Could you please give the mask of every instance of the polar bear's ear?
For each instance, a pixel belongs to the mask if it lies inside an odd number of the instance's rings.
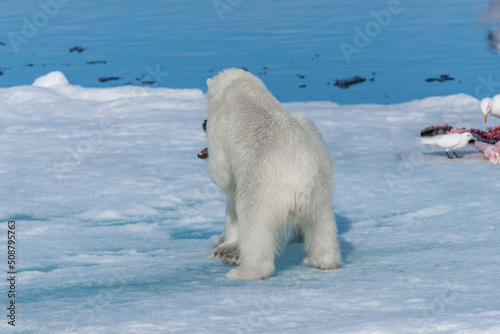
[[[206,84],[207,82],[207,86],[210,87],[211,84],[213,80],[214,79],[208,78]]]

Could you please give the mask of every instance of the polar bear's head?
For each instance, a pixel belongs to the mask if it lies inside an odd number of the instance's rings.
[[[251,73],[244,69],[238,68],[230,68],[222,71],[212,78],[207,79],[207,87],[208,85],[207,97],[210,101],[218,98],[225,89],[232,85],[235,80],[248,80],[266,89],[265,85],[261,80]]]

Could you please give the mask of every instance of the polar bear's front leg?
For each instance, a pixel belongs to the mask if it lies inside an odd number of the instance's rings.
[[[240,263],[238,235],[238,220],[234,204],[234,198],[233,194],[226,194],[226,215],[225,234],[219,238],[218,242],[214,246],[215,248],[211,257],[222,259],[224,263],[234,265],[239,265]]]
[[[274,261],[277,242],[277,237],[276,232],[281,222],[276,221],[276,217],[271,212],[267,212],[264,204],[262,206],[248,210],[243,210],[248,213],[243,217],[239,216],[240,222],[240,262],[240,266],[231,270],[225,275],[230,278],[250,280],[265,279],[275,271]]]

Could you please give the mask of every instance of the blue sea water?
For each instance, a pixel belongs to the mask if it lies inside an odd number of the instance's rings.
[[[439,1],[381,0],[371,1],[349,0],[328,1],[320,0],[301,1],[227,0],[154,0],[143,2],[129,0],[89,1],[61,0],[40,0],[20,2],[3,2],[0,16],[0,88],[32,83],[35,78],[54,70],[63,71],[71,83],[88,87],[106,87],[130,84],[160,87],[205,89],[205,80],[226,67],[245,67],[262,78],[272,92],[282,101],[331,100],[342,104],[363,103],[397,103],[429,96],[453,94],[463,92],[479,98],[496,93],[500,85],[500,57],[495,40],[498,35],[497,14],[498,0],[443,0]],[[333,85],[336,79],[344,79],[357,75],[366,78],[365,82],[343,89]],[[444,73],[456,80],[442,82],[425,82],[429,78],[439,78]],[[97,80],[101,77],[114,77],[120,79],[103,83]],[[86,49],[81,53],[68,51],[76,45]]]

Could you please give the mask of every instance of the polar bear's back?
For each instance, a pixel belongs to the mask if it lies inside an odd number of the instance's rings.
[[[276,98],[270,93],[262,82],[250,73],[239,70],[227,70],[213,79],[209,84],[207,130],[209,134],[209,152],[223,151],[229,174],[233,176],[236,186],[258,191],[258,197],[268,195],[271,201],[281,196],[285,206],[294,205],[297,211],[307,211],[312,198],[317,195],[331,200],[334,184],[332,158],[319,132],[315,126],[300,115],[288,112]]]

